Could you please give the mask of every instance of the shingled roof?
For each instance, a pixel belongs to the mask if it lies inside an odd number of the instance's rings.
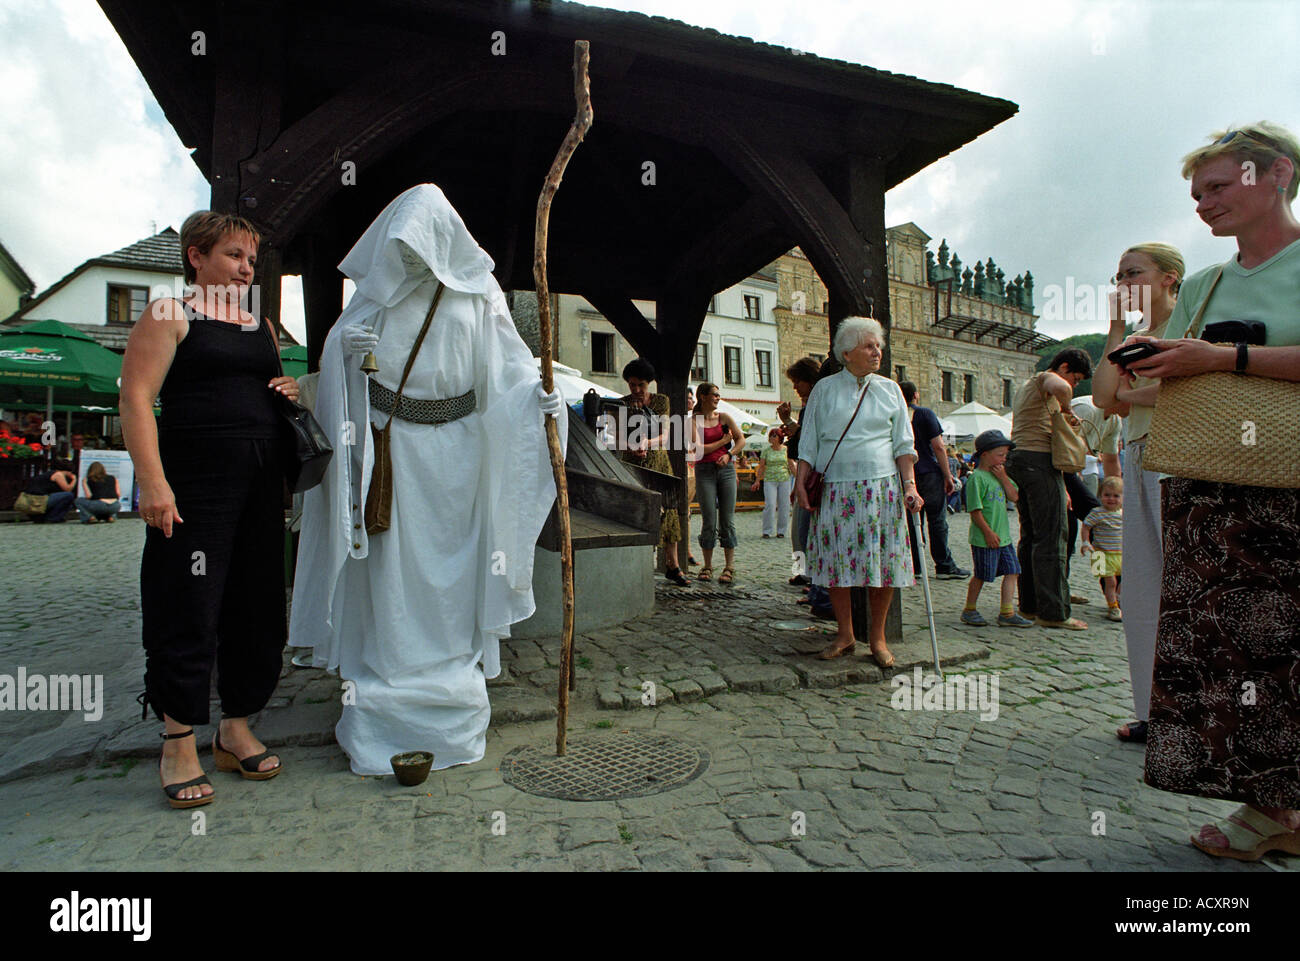
[[[178,232],[170,226],[162,231],[112,252],[87,260],[47,289],[0,322],[4,326],[21,326],[36,318],[30,316],[32,310],[89,268],[100,266],[182,275],[181,243]],[[92,337],[102,345],[118,352],[123,352],[131,328],[126,325],[83,324],[68,322],[71,327]],[[287,345],[297,344],[296,339],[281,327],[280,336],[281,343]]]
[[[31,311],[82,273],[94,266],[103,266],[170,273],[180,275],[182,266],[179,235],[173,228],[168,227],[159,233],[107,254],[87,260],[0,322],[6,326],[14,326],[35,318],[26,317]]]
[[[96,264],[117,266],[173,273],[181,273],[182,261],[179,235],[174,228],[168,227],[161,232],[86,263],[83,267]]]

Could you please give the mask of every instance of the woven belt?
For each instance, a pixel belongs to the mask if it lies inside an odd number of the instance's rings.
[[[394,412],[394,402],[398,395],[371,378],[369,382],[369,397],[371,405],[382,413],[390,414],[406,421],[423,424],[446,424],[462,418],[473,412],[476,407],[476,397],[473,389],[459,396],[449,399],[427,400],[414,398],[404,395],[400,399],[400,403]]]

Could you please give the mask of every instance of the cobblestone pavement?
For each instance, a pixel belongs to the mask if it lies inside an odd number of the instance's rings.
[[[209,869],[850,869],[1294,871],[1298,859],[1274,857],[1254,866],[1206,857],[1185,841],[1195,826],[1228,813],[1235,805],[1156,792],[1141,783],[1142,749],[1116,741],[1112,729],[1130,715],[1131,701],[1120,625],[1101,619],[1100,591],[1076,563],[1072,587],[1095,600],[1077,613],[1091,622],[1088,632],[970,628],[958,622],[965,582],[932,581],[941,650],[977,678],[998,679],[996,710],[904,710],[897,689],[864,657],[821,665],[797,652],[824,644],[819,625],[793,604],[787,540],[760,540],[758,514],[739,515],[739,576],[735,587],[662,588],[656,614],[578,641],[578,696],[570,722],[570,743],[634,730],[668,734],[707,750],[711,761],[700,778],[667,793],[617,801],[577,802],[531,796],[503,783],[500,762],[514,747],[554,742],[555,645],[511,641],[503,657],[511,674],[492,689],[494,717],[484,761],[434,774],[419,788],[401,788],[393,778],[356,778],[329,737],[337,706],[337,681],[318,671],[291,668],[255,728],[268,744],[288,744],[283,775],[265,783],[212,773],[209,752],[200,753],[219,795],[216,803],[193,812],[170,811],[157,787],[157,723],[140,723],[134,696],[140,685],[138,560],[143,524],[43,527],[0,525],[0,555],[6,571],[0,617],[0,671],[103,673],[106,705],[102,722],[58,712],[0,713],[0,840],[0,867],[7,869],[171,870],[190,861]],[[920,589],[905,591],[899,677],[930,659]],[[965,562],[966,517],[951,517],[954,556]],[[642,704],[645,680],[655,683],[655,706]],[[777,628],[785,620],[813,631]]]

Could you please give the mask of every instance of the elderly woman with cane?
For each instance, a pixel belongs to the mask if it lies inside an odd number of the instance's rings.
[[[808,399],[800,432],[796,486],[800,506],[814,513],[808,538],[808,571],[813,583],[828,587],[838,629],[835,641],[818,655],[823,659],[837,658],[855,649],[849,588],[868,587],[871,621],[869,643],[873,658],[883,669],[894,665],[894,655],[887,649],[884,628],[894,588],[915,583],[905,510],[916,513],[925,506],[914,479],[915,450],[909,411],[898,384],[877,374],[883,351],[883,330],[875,319],[852,317],[842,320],[834,336],[833,353],[844,369],[817,382]],[[815,471],[824,475],[820,504],[810,487]]]
[[[1191,842],[1208,855],[1254,861],[1272,849],[1300,856],[1300,564],[1300,471],[1294,446],[1294,416],[1300,401],[1300,225],[1291,208],[1300,182],[1300,144],[1291,132],[1274,124],[1260,123],[1213,134],[1213,142],[1185,156],[1182,170],[1201,218],[1216,236],[1236,237],[1239,253],[1226,263],[1188,276],[1161,338],[1134,335],[1124,346],[1143,344],[1154,356],[1127,360],[1127,371],[1162,381],[1151,429],[1146,463],[1170,475],[1161,481],[1164,559],[1145,770],[1146,783],[1166,791],[1245,802],[1218,825],[1205,824]],[[1240,401],[1261,436],[1243,426],[1241,413],[1221,414]]]

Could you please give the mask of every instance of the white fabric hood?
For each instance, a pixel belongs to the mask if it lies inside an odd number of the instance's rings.
[[[339,269],[355,283],[359,294],[383,307],[393,307],[427,279],[429,270],[450,289],[470,294],[489,294],[498,288],[492,273],[494,262],[476,242],[461,218],[436,184],[420,184],[402,193],[383,210],[339,265]]]

